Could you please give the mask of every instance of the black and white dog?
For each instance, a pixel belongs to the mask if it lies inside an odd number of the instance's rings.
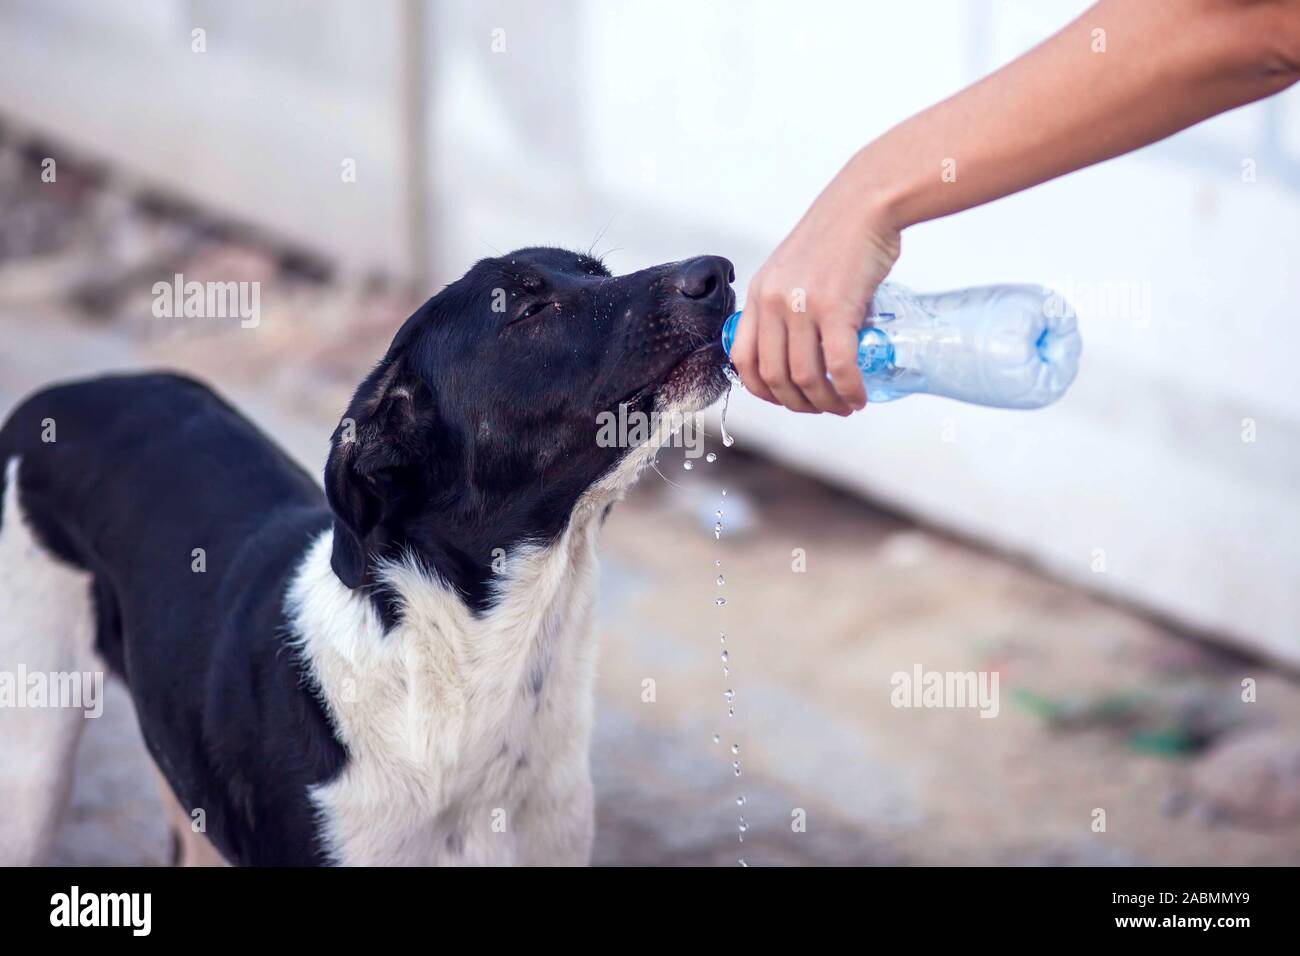
[[[588,861],[594,829],[589,757],[595,649],[590,632],[598,525],[681,416],[714,402],[727,386],[719,330],[734,301],[731,263],[704,256],[615,278],[590,256],[535,247],[480,263],[412,314],[357,392],[331,440],[323,490],[264,434],[203,384],[167,373],[106,377],[48,388],[23,401],[0,431],[0,669],[60,673],[106,669],[128,685],[145,742],[166,784],[180,840],[193,843],[201,819],[209,842],[181,848],[190,861],[213,852],[235,864],[580,864]],[[0,711],[0,864],[37,862],[48,848],[67,790],[82,711],[33,707]],[[659,423],[653,439],[631,449],[596,440],[599,413],[622,405]]]

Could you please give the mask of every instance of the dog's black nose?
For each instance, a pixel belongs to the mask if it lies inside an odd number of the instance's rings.
[[[675,287],[686,297],[693,300],[706,300],[714,296],[720,296],[735,276],[733,264],[725,258],[718,256],[701,256],[682,262],[678,267],[675,279]]]

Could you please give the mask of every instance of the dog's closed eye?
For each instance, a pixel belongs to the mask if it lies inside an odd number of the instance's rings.
[[[509,322],[503,327],[503,331],[530,320],[543,316],[553,309],[558,311],[558,304],[552,301],[535,301],[525,307]]]

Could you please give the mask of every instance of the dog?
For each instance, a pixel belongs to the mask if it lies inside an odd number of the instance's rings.
[[[169,802],[181,861],[258,865],[581,865],[589,861],[595,823],[589,757],[596,647],[589,626],[597,580],[596,540],[604,518],[682,418],[715,402],[729,386],[719,329],[735,303],[731,262],[708,255],[615,277],[590,255],[538,247],[479,262],[412,314],[355,395],[331,437],[322,488],[268,437],[204,384],[170,373],[111,376],[49,387],[24,400],[0,430],[0,668],[55,674],[105,671],[125,682]],[[0,710],[0,864],[36,863],[47,853],[66,795],[83,713],[63,706]],[[637,411],[658,423],[650,439],[633,448],[596,441],[598,414],[615,409]]]

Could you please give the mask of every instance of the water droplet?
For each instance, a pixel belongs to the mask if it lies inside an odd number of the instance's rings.
[[[729,655],[728,651],[724,649],[721,653],[721,658],[722,662],[727,663],[729,660]]]
[[[733,768],[735,777],[740,777],[742,774],[741,768],[739,762],[733,762]]]
[[[714,463],[716,461],[717,457],[715,453],[709,452],[705,457],[706,462],[710,463]]]
[[[726,598],[720,597],[715,600],[715,604],[720,607],[726,605]]]
[[[724,697],[728,703],[734,701],[735,697],[735,692],[731,689],[727,689],[724,693]]]
[[[743,807],[746,803],[746,798],[742,795],[736,797],[736,802],[737,806]]]
[[[715,567],[720,567],[721,565],[721,561],[719,560],[715,560]]]
[[[734,718],[735,714],[734,708],[728,708],[728,717],[733,718]]]
[[[723,670],[723,674],[724,678],[731,676],[730,668],[724,665]]]
[[[726,419],[729,406],[730,391],[729,389],[724,398],[724,403],[720,418],[720,428],[723,440],[724,447],[731,447],[733,440],[727,431],[726,426]]]
[[[685,470],[692,470],[695,464],[689,459],[683,462],[683,466]]]
[[[720,643],[725,645],[726,641],[726,637],[725,632],[720,632]]]
[[[715,733],[712,738],[714,743],[717,744],[721,742],[721,738],[720,734]]]
[[[730,751],[734,754],[738,754],[740,752],[740,748],[738,744],[733,744]]]
[[[719,521],[723,517],[723,513],[720,509],[715,512],[715,516]]]
[[[738,826],[739,831],[743,833],[748,831],[748,826],[743,816],[740,819]]]
[[[720,574],[717,578],[716,582],[719,587],[724,586],[725,582],[724,576]]]
[[[747,862],[742,858],[738,860],[738,865],[743,868],[748,868]]]
[[[728,493],[726,489],[724,487],[721,492],[722,497],[726,497]]]

